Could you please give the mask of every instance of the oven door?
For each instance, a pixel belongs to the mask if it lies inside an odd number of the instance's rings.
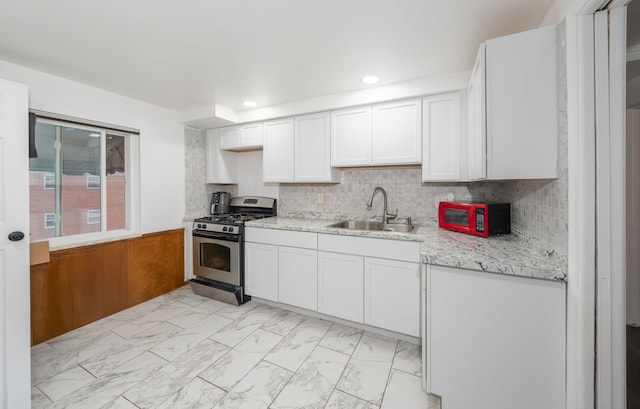
[[[193,253],[194,275],[225,283],[238,286],[241,284],[240,264],[240,246],[239,237],[226,237],[208,233],[204,234],[193,232]]]

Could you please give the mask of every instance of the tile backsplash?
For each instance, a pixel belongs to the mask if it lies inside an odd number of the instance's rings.
[[[225,191],[230,192],[233,196],[237,196],[237,185],[220,185],[206,184],[205,180],[205,130],[197,128],[186,126],[185,133],[185,216],[189,218],[202,217],[209,214],[209,205],[212,193],[218,191]]]

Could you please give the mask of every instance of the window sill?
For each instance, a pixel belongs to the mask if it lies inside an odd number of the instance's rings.
[[[84,234],[65,237],[60,237],[49,239],[49,250],[54,251],[67,249],[122,240],[142,236],[139,234],[129,230],[116,230],[116,231],[93,233]]]

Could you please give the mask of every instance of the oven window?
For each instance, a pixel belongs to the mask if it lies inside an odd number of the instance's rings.
[[[200,243],[200,266],[228,272],[231,272],[231,259],[230,248],[216,243]]]
[[[465,226],[469,225],[468,217],[469,212],[466,210],[446,208],[445,211],[445,222]]]

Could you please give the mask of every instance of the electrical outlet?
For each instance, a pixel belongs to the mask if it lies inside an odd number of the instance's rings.
[[[316,200],[317,204],[325,204],[325,193],[323,192],[318,192],[317,195]]]

